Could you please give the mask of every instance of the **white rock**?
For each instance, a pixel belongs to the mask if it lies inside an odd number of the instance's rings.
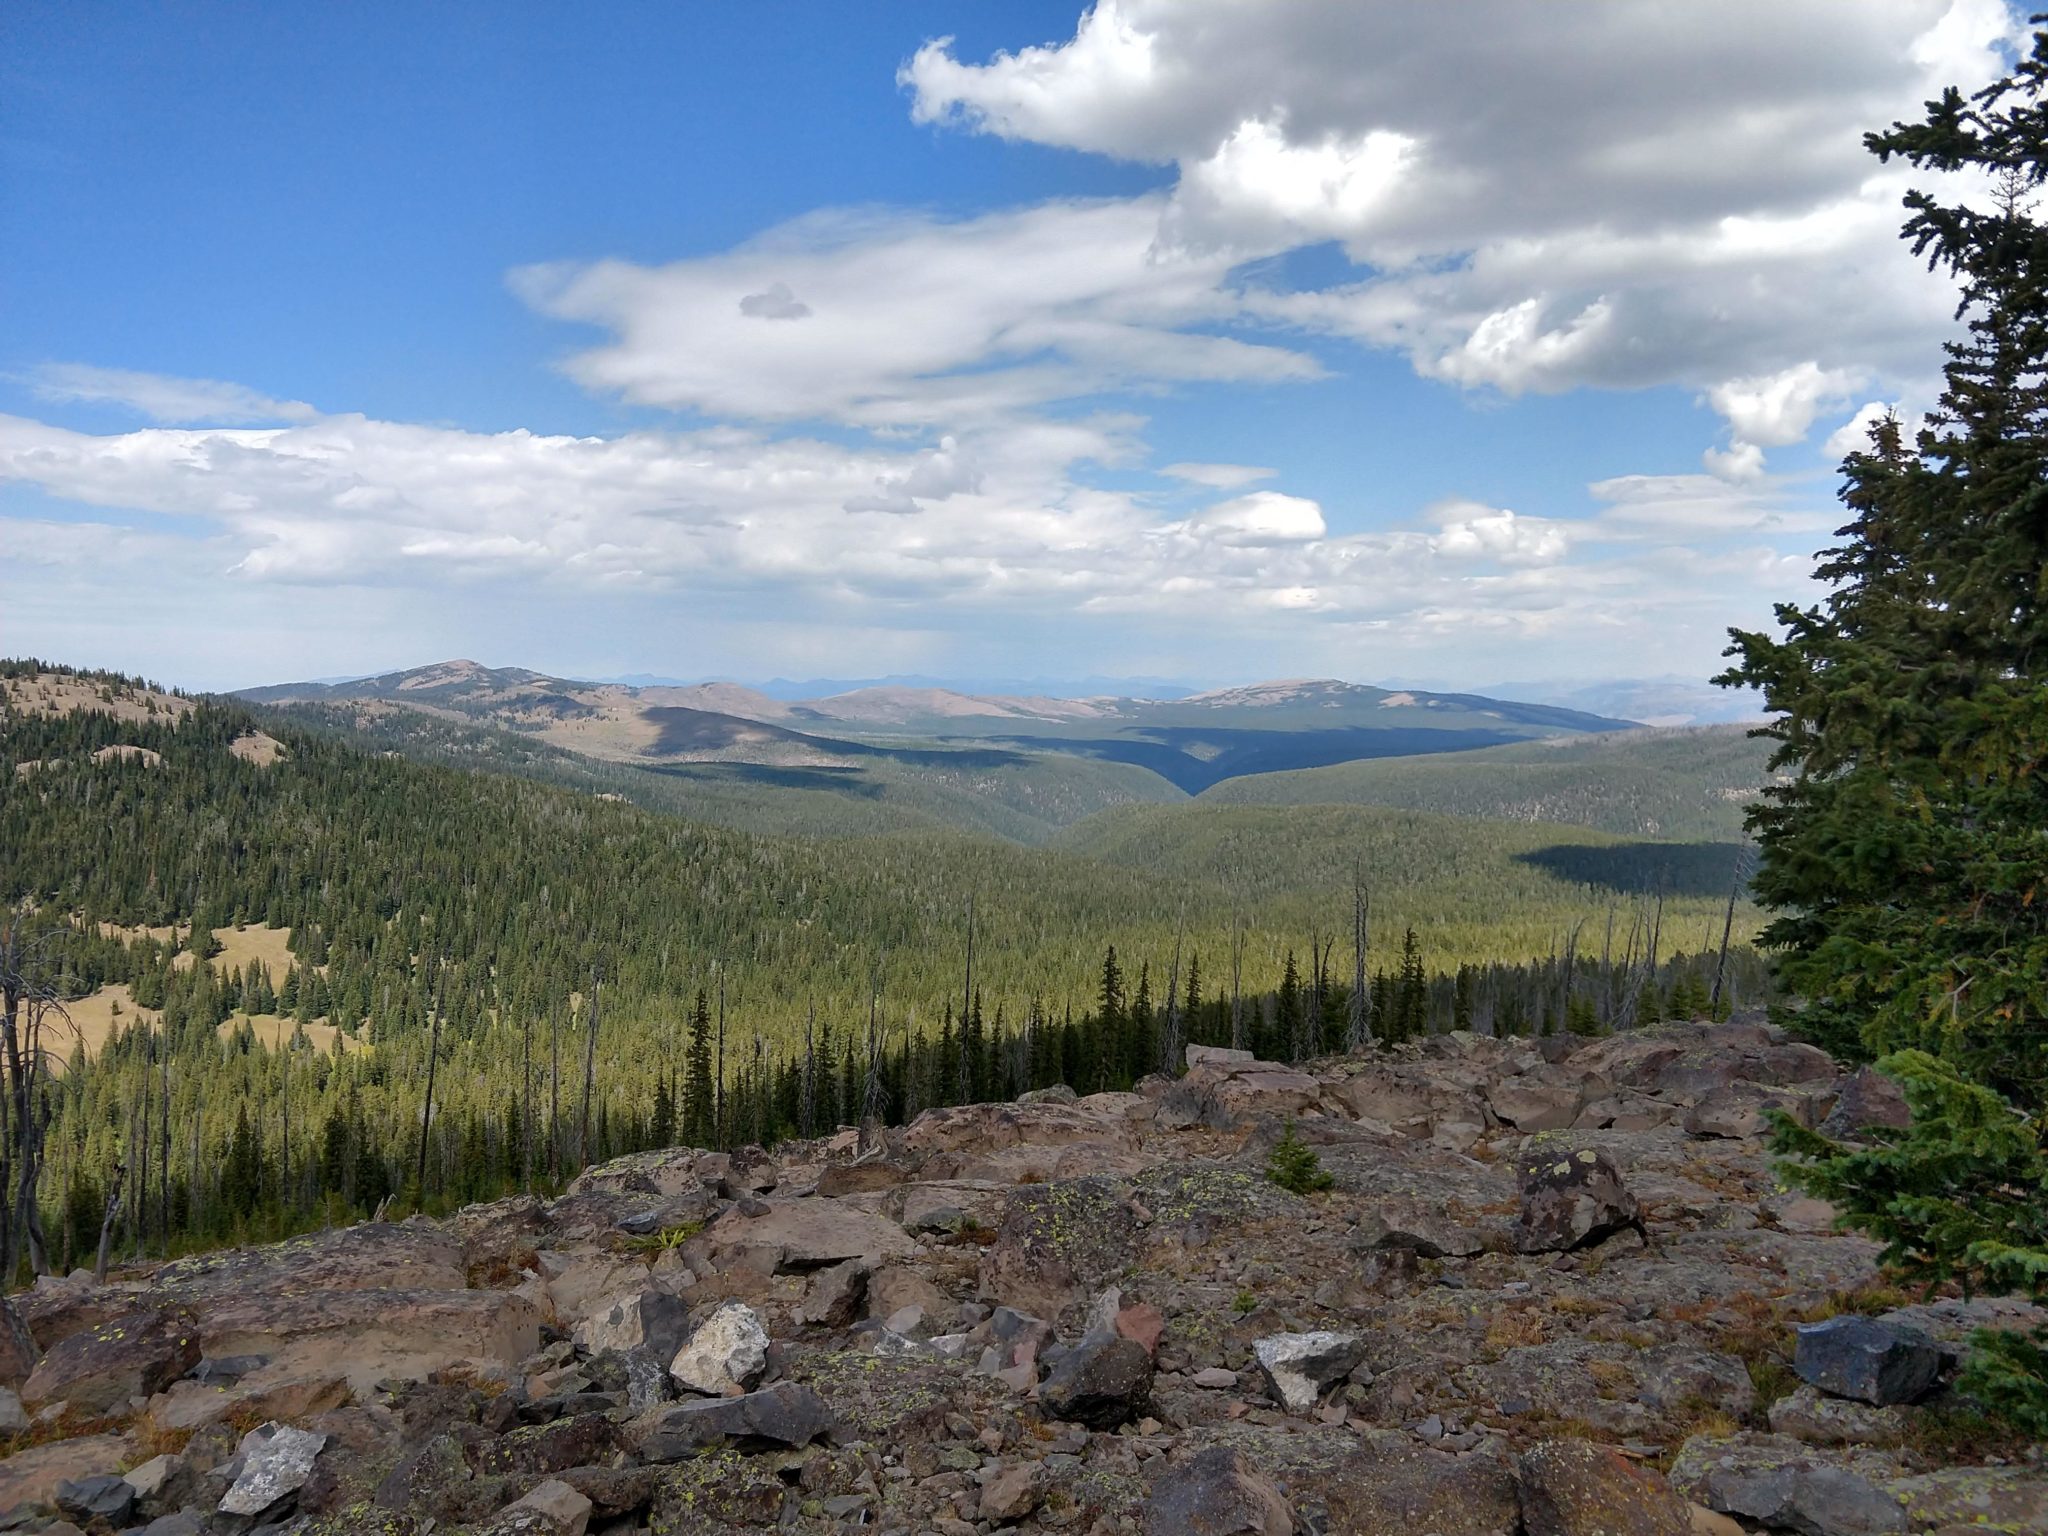
[[[1256,1341],[1253,1351],[1275,1397],[1292,1413],[1311,1412],[1324,1389],[1353,1370],[1363,1360],[1363,1346],[1355,1336],[1326,1330],[1308,1333],[1272,1335]]]
[[[255,1516],[302,1487],[327,1439],[326,1435],[273,1423],[257,1427],[244,1436],[237,1449],[242,1470],[217,1507],[223,1514]]]
[[[715,1396],[752,1388],[765,1373],[769,1338],[757,1314],[742,1302],[730,1301],[719,1306],[704,1322],[672,1360],[669,1373],[678,1383],[691,1390]]]

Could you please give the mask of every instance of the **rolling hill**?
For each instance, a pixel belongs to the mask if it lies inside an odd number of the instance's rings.
[[[1765,781],[1772,743],[1750,737],[1748,725],[1721,725],[1686,729],[1644,730],[1553,738],[1458,753],[1433,754],[1231,779],[1203,791],[1202,803],[1246,806],[1373,805],[1495,820],[1586,826],[1633,838],[1741,840],[1744,814]]]
[[[1328,680],[1277,682],[1171,698],[981,696],[922,686],[867,687],[820,699],[788,701],[733,684],[629,686],[575,681],[457,661],[338,684],[300,683],[246,690],[238,696],[252,703],[402,707],[415,713],[508,731],[594,760],[641,765],[730,764],[828,775],[790,782],[819,790],[841,781],[872,798],[878,784],[937,785],[1017,809],[1013,787],[1021,779],[1051,786],[1037,799],[1084,815],[1104,801],[1172,799],[1235,777],[1625,728],[1628,722],[1566,709],[1468,695],[1380,689]],[[960,817],[939,810],[954,825],[989,826],[987,817]],[[770,778],[738,776],[738,781],[771,787]]]

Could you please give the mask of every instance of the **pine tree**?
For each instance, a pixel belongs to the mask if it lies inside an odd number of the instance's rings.
[[[2048,32],[2038,32],[2015,74],[1969,99],[1951,87],[1922,120],[1867,137],[1872,153],[1929,171],[1978,171],[1996,190],[1988,205],[1943,204],[1924,191],[1908,194],[1905,234],[1917,253],[1959,279],[1968,332],[1949,347],[1941,404],[1909,448],[1899,423],[1884,421],[1844,467],[1848,520],[1818,570],[1833,590],[1818,607],[1779,606],[1783,637],[1735,631],[1726,681],[1760,688],[1773,715],[1774,765],[1794,776],[1751,816],[1763,856],[1754,892],[1776,915],[1766,932],[1788,987],[1807,1001],[1794,1025],[1833,1051],[1876,1061],[1901,1082],[1914,1111],[1911,1128],[1859,1148],[1782,1124],[1780,1146],[1799,1155],[1794,1175],[1886,1245],[1885,1260],[1907,1278],[2048,1298],[2048,899],[2048,707],[2048,229],[2032,215],[2048,169]],[[1981,1336],[1967,1387],[2039,1434],[2048,1433],[2048,1333]]]
[[[710,1013],[707,992],[700,988],[691,1014],[685,1060],[685,1089],[683,1111],[683,1140],[689,1146],[710,1147],[715,1137],[715,1088],[713,1077]]]

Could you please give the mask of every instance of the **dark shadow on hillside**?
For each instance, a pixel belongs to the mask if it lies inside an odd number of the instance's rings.
[[[1332,766],[1350,761],[1480,749],[1526,739],[1526,733],[1487,730],[1357,727],[1294,731],[1180,727],[1132,727],[1111,738],[1007,736],[1001,739],[1032,750],[1058,752],[1136,765],[1153,771],[1192,796],[1224,779],[1247,775]]]
[[[1719,842],[1673,843],[1636,842],[1607,846],[1561,844],[1515,855],[1516,860],[1543,870],[1556,878],[1629,896],[1724,896],[1752,853],[1745,845]]]
[[[646,772],[697,783],[823,791],[857,798],[880,799],[886,787],[859,767],[787,767],[767,765],[682,763],[636,765]]]

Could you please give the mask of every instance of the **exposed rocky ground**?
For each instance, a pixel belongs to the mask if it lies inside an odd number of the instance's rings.
[[[1948,1385],[1968,1329],[2030,1320],[2012,1303],[1913,1300],[1881,1286],[1872,1244],[1834,1231],[1827,1207],[1776,1187],[1758,1133],[1771,1106],[1845,1133],[1904,1113],[1890,1086],[1756,1024],[1670,1026],[1606,1040],[1503,1041],[1458,1035],[1298,1070],[1196,1049],[1186,1077],[1078,1100],[1061,1091],[930,1113],[860,1157],[854,1134],[765,1152],[644,1154],[587,1171],[561,1200],[503,1200],[438,1223],[373,1224],[167,1265],[145,1279],[43,1281],[19,1299],[41,1359],[2,1359],[0,1530],[353,1533],[999,1531],[1625,1536],[1777,1530],[1824,1536],[1950,1531],[2048,1532],[2048,1465],[1973,1415]],[[1298,1197],[1265,1178],[1266,1157],[1290,1120],[1335,1180],[1330,1191]]]

